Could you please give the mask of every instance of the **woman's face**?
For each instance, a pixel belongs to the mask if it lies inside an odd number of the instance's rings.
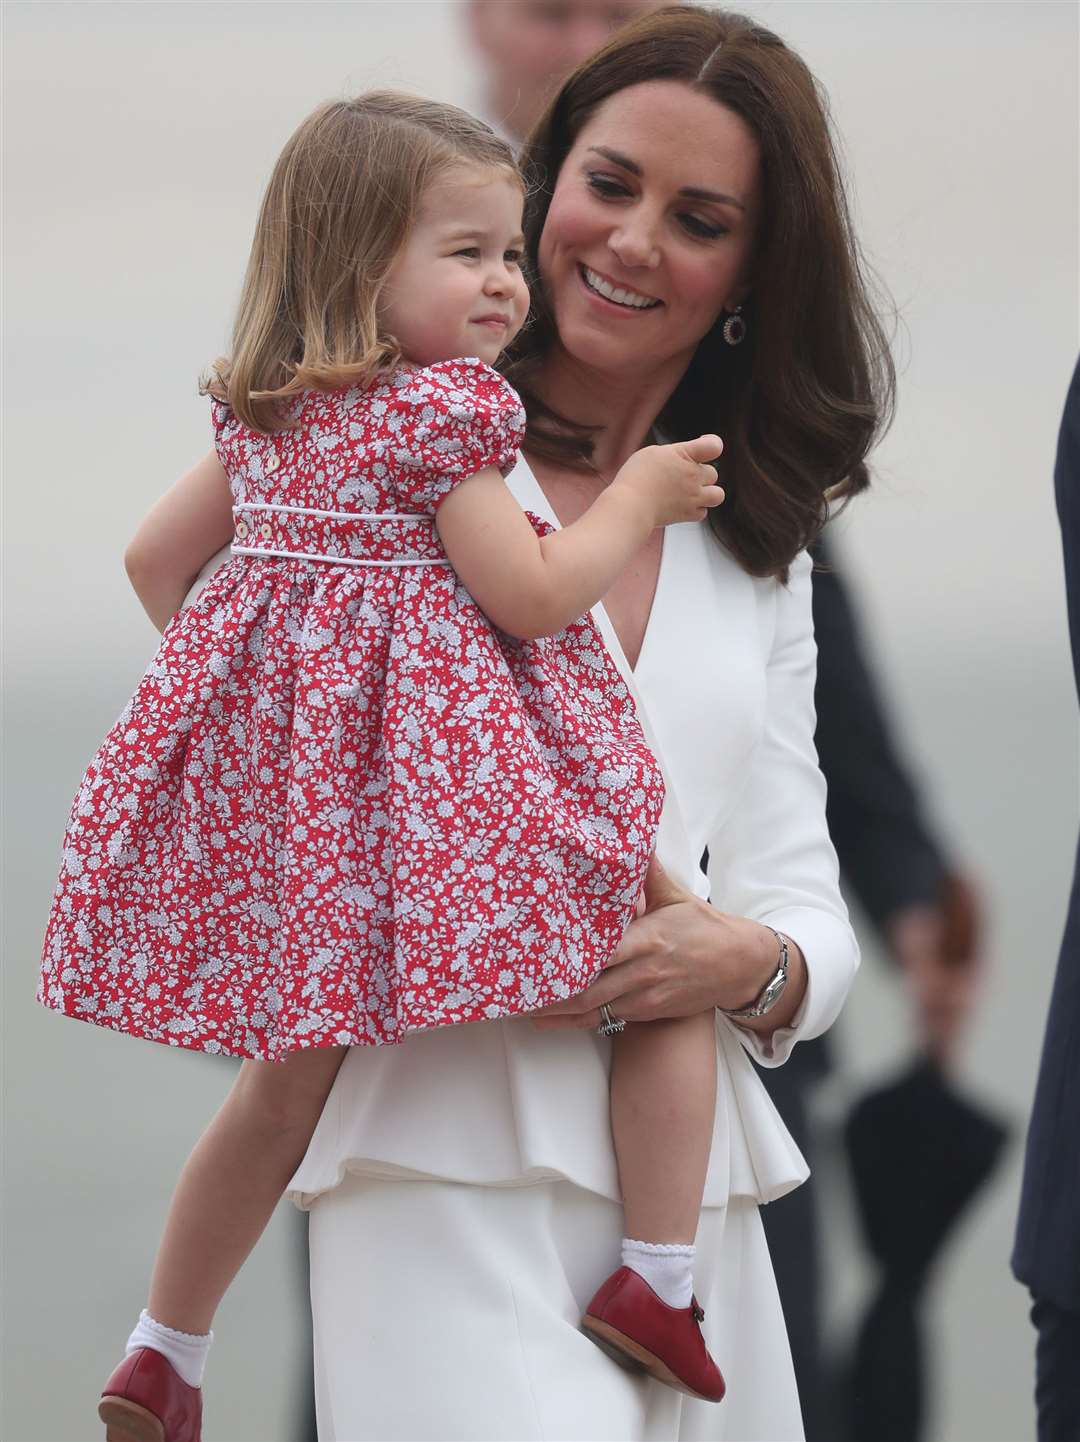
[[[580,363],[615,377],[688,364],[696,347],[724,309],[735,307],[746,293],[760,203],[759,148],[744,120],[712,99],[674,81],[650,81],[620,91],[601,104],[581,130],[560,171],[539,246],[539,268],[564,350]]]

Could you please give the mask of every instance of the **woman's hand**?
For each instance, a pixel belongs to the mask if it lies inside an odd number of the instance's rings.
[[[717,1007],[735,1009],[751,1004],[776,971],[778,960],[776,937],[767,926],[719,911],[673,880],[653,855],[644,883],[644,911],[632,920],[602,976],[585,991],[534,1015],[533,1024],[540,1028],[595,1027],[601,1023],[600,1006],[606,1003],[617,1017],[630,1022],[689,1015]],[[791,1019],[806,992],[806,972],[801,950],[789,939],[789,981],[778,1003],[766,1016],[741,1023],[757,1031],[768,1034]]]

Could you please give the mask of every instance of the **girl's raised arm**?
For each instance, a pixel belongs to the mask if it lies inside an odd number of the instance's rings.
[[[497,468],[491,466],[459,484],[437,507],[436,528],[456,573],[489,619],[502,630],[523,640],[556,633],[586,613],[600,600],[654,528],[680,521],[699,521],[724,498],[713,467],[705,463],[719,454],[722,444],[714,434],[687,442],[646,448],[635,453],[577,522],[539,538]]]
[[[129,544],[124,557],[126,571],[140,601],[155,626],[162,631],[179,608],[204,563],[233,537],[232,499],[227,477],[215,451],[211,451],[180,479],[152,507]]]

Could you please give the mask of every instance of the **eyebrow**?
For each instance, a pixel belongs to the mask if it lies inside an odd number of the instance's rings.
[[[487,238],[491,232],[483,227],[458,227],[458,228],[442,232],[442,239],[448,242],[469,239]],[[523,232],[517,232],[511,239],[511,243],[516,246],[524,244],[525,238]]]
[[[678,194],[683,197],[708,201],[732,206],[742,211],[746,209],[745,205],[735,197],[722,193],[695,186],[686,186],[679,189]],[[591,146],[589,150],[604,157],[618,166],[639,177],[643,175],[643,169],[637,162],[617,151],[603,146]]]

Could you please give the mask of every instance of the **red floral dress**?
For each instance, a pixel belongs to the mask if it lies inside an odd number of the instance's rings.
[[[624,684],[589,616],[557,635],[523,643],[494,628],[449,567],[431,518],[457,483],[489,465],[511,470],[525,421],[516,393],[480,361],[461,360],[397,372],[374,388],[305,394],[296,428],[264,436],[214,402],[215,441],[234,496],[234,555],[169,626],[140,686],[90,764],[73,805],[45,942],[39,1000],[60,1012],[171,1045],[270,1060],[304,1047],[395,1043],[417,1030],[533,1011],[586,987],[614,950],[634,909],[659,819],[664,787]]]

